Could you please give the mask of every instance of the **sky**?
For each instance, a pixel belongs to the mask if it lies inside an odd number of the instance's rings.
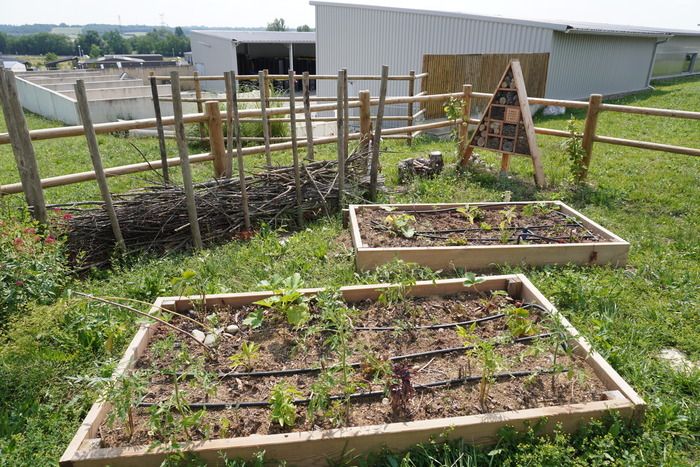
[[[282,17],[290,27],[307,24],[313,27],[315,22],[314,9],[307,0],[206,0],[198,2],[173,0],[58,0],[0,0],[0,24],[55,23],[79,24],[96,23],[165,25],[172,26],[247,27],[264,26],[276,17]],[[530,19],[551,19],[602,22],[653,27],[680,28],[700,31],[700,0],[602,0],[492,0],[486,1],[446,0],[429,2],[414,0],[382,0],[378,2],[347,0],[346,3],[370,4],[408,8],[427,9]]]

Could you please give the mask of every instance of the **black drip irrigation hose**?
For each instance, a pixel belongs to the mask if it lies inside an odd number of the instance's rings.
[[[450,328],[460,326],[462,326],[485,322],[502,318],[506,315],[504,313],[500,313],[476,319],[466,321],[451,323],[447,323],[432,325],[411,326],[408,330],[426,330]],[[352,329],[356,331],[389,331],[402,330],[405,329],[393,326],[356,326]]]
[[[287,376],[318,373],[324,370],[324,368],[314,367],[300,368],[278,370],[247,372],[231,372],[225,373],[221,372],[217,375],[219,379],[234,378],[255,378],[266,377]],[[472,350],[475,346],[462,346],[460,347],[455,347],[401,355],[388,358],[390,362],[414,359],[424,357],[429,357]],[[527,343],[539,339],[550,337],[552,333],[544,333],[536,335],[519,338],[507,343],[495,342],[493,346],[499,346],[507,344],[518,344]],[[184,376],[191,377],[192,375],[188,373],[173,373],[173,376],[179,377]],[[358,368],[362,365],[361,361],[347,365],[352,368]]]
[[[270,407],[270,402],[266,401],[244,401],[242,402],[209,402],[193,403],[187,404],[191,410],[209,409],[258,408]],[[451,387],[479,381],[482,379],[482,375],[477,375],[468,377],[436,381],[424,384],[419,384],[413,386],[416,391],[424,391],[430,389],[441,387]],[[553,370],[548,368],[543,370],[530,370],[500,373],[493,376],[496,382],[510,379],[538,375],[542,375],[565,372],[569,369]],[[339,395],[329,396],[330,401],[349,399],[353,400],[383,397],[387,395],[385,391],[369,391],[362,393],[354,393],[347,396]],[[137,406],[145,408],[159,405],[159,402],[141,402]],[[296,405],[308,405],[312,399],[297,399],[292,402]]]

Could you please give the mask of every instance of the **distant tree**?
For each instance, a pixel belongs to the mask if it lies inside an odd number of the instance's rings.
[[[309,26],[305,24],[305,25],[298,26],[297,29],[298,32],[312,32],[312,28]]]
[[[287,27],[284,19],[282,18],[276,18],[270,23],[268,23],[267,27],[267,31],[286,31]]]
[[[73,43],[68,37],[61,35],[42,32],[43,33],[28,34],[17,36],[6,36],[6,44],[4,52],[11,53],[33,55],[42,55],[51,52],[61,55],[70,55],[73,51]]]
[[[7,52],[7,38],[5,34],[4,33],[0,33],[0,52],[4,53]]]
[[[174,32],[175,36],[180,37],[184,37],[185,35],[183,29],[179,26],[175,28]]]
[[[185,52],[190,51],[190,41],[187,37],[174,34],[169,30],[165,28],[152,29],[153,30],[145,35],[132,38],[129,42],[130,47],[138,53],[158,53],[164,55],[170,55],[174,53],[177,56],[181,56]]]
[[[102,39],[104,44],[104,52],[112,54],[124,54],[129,52],[127,40],[116,30],[106,32],[102,35]]]
[[[79,45],[84,53],[89,53],[91,50],[93,45],[95,45],[101,49],[104,45],[102,39],[97,31],[93,30],[88,30],[83,33],[78,35],[78,37],[76,40],[76,45]]]
[[[89,54],[90,58],[96,58],[102,56],[102,51],[100,47],[96,44],[92,44],[92,45],[89,50]]]
[[[50,62],[56,61],[58,58],[57,54],[56,54],[53,52],[49,52],[45,54],[43,62],[44,62],[44,65],[46,65]]]

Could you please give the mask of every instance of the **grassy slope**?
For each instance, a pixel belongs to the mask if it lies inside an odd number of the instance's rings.
[[[590,173],[595,188],[573,191],[566,187],[567,163],[559,148],[560,139],[541,137],[545,170],[552,189],[536,193],[530,182],[531,173],[526,160],[514,160],[515,179],[503,182],[488,174],[458,174],[450,167],[438,179],[415,182],[405,193],[391,192],[385,199],[422,202],[500,200],[508,190],[513,199],[564,199],[632,243],[629,267],[623,269],[564,267],[525,271],[537,285],[649,403],[648,414],[640,429],[618,432],[617,425],[570,440],[564,436],[550,441],[531,439],[505,445],[494,457],[500,462],[540,464],[546,462],[590,464],[604,463],[686,465],[700,461],[697,434],[700,430],[700,374],[678,375],[654,358],[661,348],[675,347],[700,360],[700,319],[698,315],[700,279],[700,215],[699,200],[700,162],[697,158],[597,144]],[[104,308],[71,302],[67,299],[47,308],[36,307],[10,324],[0,352],[0,465],[42,465],[57,460],[95,395],[83,382],[75,382],[71,377],[108,375],[135,327],[127,316]],[[352,253],[337,239],[344,235],[338,218],[318,222],[280,243],[277,233],[264,234],[247,243],[234,242],[193,255],[179,255],[158,259],[144,259],[74,284],[73,288],[108,295],[121,295],[149,300],[158,295],[180,293],[169,281],[187,267],[198,271],[209,292],[248,291],[271,274],[287,275],[300,271],[308,286],[338,285],[387,279],[353,273]],[[601,134],[700,147],[700,122],[603,113],[598,126]],[[43,176],[89,169],[89,158],[81,138],[37,144]],[[623,100],[634,105],[700,110],[700,79],[660,84],[656,90]],[[393,185],[395,161],[437,148],[454,158],[454,144],[425,142],[410,150],[401,144],[389,144],[383,160],[386,175]],[[139,161],[139,156],[120,138],[100,136],[106,166]],[[452,462],[462,454],[461,465],[479,454],[459,446],[444,450],[414,450],[410,455],[413,463],[422,464],[430,454]],[[49,201],[96,198],[97,187],[90,183],[46,191]],[[5,184],[16,180],[8,146],[0,146],[0,181]],[[115,192],[145,183],[140,177],[111,179]],[[136,141],[153,158],[157,158],[157,142],[150,139]],[[537,120],[538,125],[564,129],[565,118]],[[197,178],[206,178],[212,166],[206,163],[197,168]],[[37,128],[51,123],[32,116],[29,126]],[[323,153],[330,157],[334,148],[328,146]],[[486,161],[496,163],[495,156],[485,156]]]

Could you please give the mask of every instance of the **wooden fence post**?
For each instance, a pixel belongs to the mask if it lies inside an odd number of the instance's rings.
[[[414,70],[409,71],[408,90],[408,96],[412,98],[415,94],[415,76],[416,74]],[[410,127],[413,125],[413,111],[414,109],[413,102],[409,102],[407,105],[407,126]],[[412,146],[413,132],[410,128],[407,133],[407,142],[408,146]]]
[[[270,146],[270,128],[268,124],[267,108],[268,104],[267,95],[267,80],[265,70],[258,72],[258,80],[260,99],[261,116],[264,141],[264,147],[267,166],[271,168],[272,164]]]
[[[595,134],[597,126],[598,117],[600,110],[600,106],[602,102],[602,95],[597,94],[590,95],[588,108],[584,128],[582,146],[585,152],[582,162],[581,181],[586,181],[591,161]]]
[[[167,161],[167,153],[161,110],[156,78],[153,75],[149,77],[154,108],[159,145],[160,156],[162,163],[162,173],[165,184],[169,184],[169,171]]]
[[[462,109],[462,122],[459,128],[458,136],[459,138],[459,151],[460,157],[464,155],[468,144],[468,131],[471,108],[472,84],[463,84]]]
[[[203,113],[203,106],[201,84],[199,78],[199,74],[196,70],[193,73],[193,79],[195,92],[196,104],[198,113]],[[199,122],[199,128],[200,140],[204,142],[206,135],[205,128],[203,122]]]
[[[96,178],[101,195],[104,202],[104,207],[107,212],[115,239],[118,247],[122,252],[126,253],[126,246],[121,231],[116,213],[114,208],[105,173],[103,167],[99,147],[91,118],[85,85],[83,79],[78,79],[74,85],[79,115],[82,123],[93,167],[95,172]]]
[[[370,171],[370,179],[369,196],[371,201],[376,201],[377,193],[377,188],[379,165],[379,155],[381,140],[381,132],[383,123],[384,109],[387,91],[387,87],[389,70],[389,66],[383,65],[382,68],[380,89],[379,104],[377,110],[375,121],[374,137],[372,144],[372,153]]]
[[[213,156],[214,178],[230,178],[232,170],[232,160],[227,156],[223,134],[223,129],[220,111],[218,101],[207,101],[205,104],[205,112],[207,116],[208,130],[210,141],[210,151]]]
[[[178,72],[174,71],[170,73],[172,93],[172,101],[175,124],[175,128],[183,182],[186,199],[189,223],[193,240],[194,248],[199,249],[203,248],[197,213],[193,183],[183,118],[181,95],[179,76]]]
[[[307,154],[306,158],[312,162],[314,158],[313,129],[313,125],[310,108],[310,91],[309,72],[303,72],[302,88],[303,90],[303,101],[305,121]]]
[[[230,155],[229,158],[232,158],[234,129],[235,131],[236,140],[237,162],[240,188],[241,192],[241,203],[244,219],[245,228],[249,231],[251,228],[247,191],[242,150],[242,145],[240,135],[240,123],[238,111],[237,84],[234,71],[225,72],[225,80],[227,99],[227,135],[228,141],[227,148]]]
[[[369,90],[363,90],[358,93],[359,97],[360,107],[360,150],[362,154],[369,154],[370,144],[372,136],[371,133],[371,117],[370,94]]]
[[[337,102],[336,113],[336,119],[337,125],[336,129],[337,133],[337,152],[338,174],[338,204],[340,209],[343,206],[345,170],[345,162],[343,149],[344,145],[343,141],[344,137],[344,121],[343,123],[344,112],[343,108],[345,91],[342,86],[346,83],[343,79],[343,71],[339,69],[337,79],[337,94],[336,98]]]
[[[27,204],[32,207],[32,216],[41,223],[47,223],[47,214],[38,166],[28,127],[19,98],[14,73],[3,69],[0,65],[0,99],[16,164]]]
[[[349,125],[350,119],[349,115],[348,76],[347,69],[343,69],[343,132],[343,172],[345,175],[345,164],[349,156]]]
[[[300,171],[297,142],[296,116],[295,101],[295,71],[290,69],[289,72],[289,97],[290,119],[290,131],[292,150],[295,186],[297,209],[297,222],[299,227],[304,227],[303,208],[303,197],[300,176]]]

